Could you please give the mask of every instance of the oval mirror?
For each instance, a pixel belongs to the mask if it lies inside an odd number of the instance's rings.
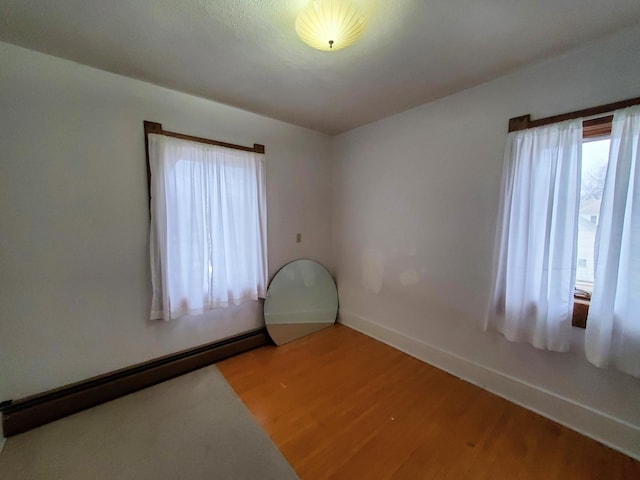
[[[269,286],[264,305],[265,321],[268,333],[277,345],[281,345],[334,324],[336,318],[338,306],[338,297],[335,282],[325,267],[315,261],[303,259],[290,262],[278,271]]]

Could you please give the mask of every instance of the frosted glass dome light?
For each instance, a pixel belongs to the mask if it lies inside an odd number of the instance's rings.
[[[309,4],[297,17],[295,26],[298,36],[307,44],[316,49],[324,51],[336,51],[351,45],[363,33],[366,21],[362,11],[356,4],[348,0],[312,0]]]

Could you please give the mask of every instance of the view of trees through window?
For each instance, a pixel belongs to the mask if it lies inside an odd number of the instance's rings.
[[[582,163],[581,196],[579,212],[578,237],[578,256],[576,282],[577,287],[588,291],[592,290],[594,279],[594,252],[596,228],[598,224],[603,190],[606,174],[609,153],[610,139],[591,140],[583,142]]]

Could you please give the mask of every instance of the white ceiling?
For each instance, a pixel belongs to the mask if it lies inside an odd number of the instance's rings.
[[[640,21],[640,0],[353,0],[362,6],[369,19],[364,36],[351,47],[337,52],[319,52],[300,42],[294,30],[295,18],[308,0],[0,0],[0,40],[208,98],[333,135],[494,78],[517,67],[564,51],[573,46]]]

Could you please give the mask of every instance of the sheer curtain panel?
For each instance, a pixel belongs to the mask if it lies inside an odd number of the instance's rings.
[[[528,342],[538,348],[556,351],[568,351],[576,268],[576,249],[581,167],[582,121],[578,119],[537,128],[510,133],[507,140],[496,242],[494,277],[491,299],[484,328],[501,331],[508,340],[519,342]]]
[[[585,346],[588,360],[599,367],[611,366],[640,378],[640,105],[614,112],[608,167],[602,199],[595,251],[595,272],[594,287],[587,322]]]
[[[189,314],[199,314],[211,309],[258,299],[265,296],[267,277],[265,165],[264,155],[153,134],[148,134],[151,177],[151,213],[150,242],[153,294],[151,318],[168,320]]]

